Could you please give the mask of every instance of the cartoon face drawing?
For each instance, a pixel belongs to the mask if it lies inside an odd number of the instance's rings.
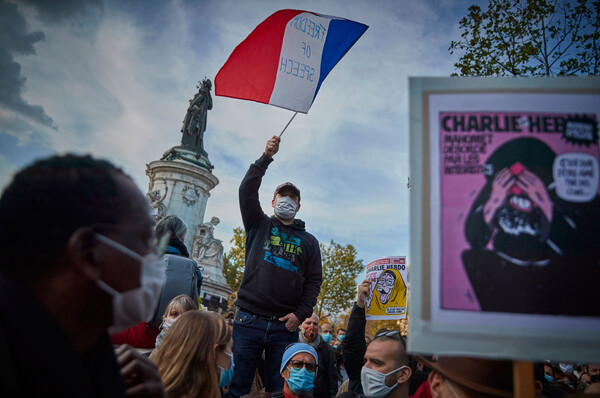
[[[379,292],[381,304],[387,304],[390,299],[395,283],[396,277],[393,273],[389,271],[384,271],[380,276],[377,282],[375,289]]]
[[[496,149],[486,161],[484,171],[485,181],[472,204],[464,225],[465,238],[469,246],[461,255],[465,269],[482,311],[547,314],[596,315],[600,313],[596,305],[583,308],[572,303],[588,302],[589,293],[597,290],[588,280],[598,281],[600,270],[597,266],[600,255],[596,239],[600,222],[600,199],[597,195],[586,203],[575,203],[558,196],[553,174],[553,167],[557,155],[548,144],[539,139],[531,137],[523,137],[508,141]],[[588,285],[587,290],[583,288],[584,283]]]
[[[473,249],[483,249],[491,239],[494,249],[525,263],[546,261],[554,251],[547,242],[556,217],[553,190],[552,164],[557,155],[544,143],[534,138],[520,138],[504,144],[491,155],[486,162],[486,182],[480,191],[470,210],[465,227],[466,239]]]
[[[406,311],[406,304],[407,288],[402,275],[397,269],[386,269],[377,278],[370,281],[370,288],[372,293],[367,297],[365,302],[368,313],[372,316],[400,315]]]

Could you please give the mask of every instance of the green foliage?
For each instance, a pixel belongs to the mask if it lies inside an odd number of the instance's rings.
[[[452,53],[462,53],[455,67],[461,76],[543,76],[566,75],[598,75],[600,71],[600,0],[490,0],[487,11],[475,4],[469,7],[467,16],[461,19],[459,25],[462,32],[460,40],[451,42],[448,50]]]
[[[321,290],[317,300],[317,313],[320,318],[341,312],[348,307],[356,295],[356,284],[355,280],[360,273],[364,269],[362,260],[356,258],[357,252],[355,248],[351,245],[342,246],[332,240],[329,245],[320,244],[323,269],[323,282],[321,286]]]
[[[223,269],[222,273],[225,278],[228,285],[235,293],[239,288],[243,276],[245,263],[245,250],[246,234],[242,227],[237,227],[233,229],[234,235],[230,241],[233,245],[230,251],[224,255],[223,262]]]

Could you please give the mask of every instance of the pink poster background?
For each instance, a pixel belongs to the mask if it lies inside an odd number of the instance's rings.
[[[470,247],[465,238],[464,224],[473,202],[487,182],[482,169],[475,173],[448,174],[443,171],[449,166],[470,167],[474,170],[482,167],[489,156],[501,145],[511,140],[524,137],[536,138],[546,143],[557,155],[576,152],[593,155],[596,159],[600,158],[597,143],[586,146],[566,141],[560,127],[553,123],[555,117],[572,117],[581,115],[549,113],[515,112],[439,112],[440,167],[441,217],[440,241],[441,245],[441,307],[445,309],[454,309],[480,311],[480,306],[462,264],[461,253]],[[461,131],[449,132],[445,130],[444,121],[449,125],[447,117],[464,116],[466,121],[469,116],[481,117],[485,115],[499,120],[485,126],[485,131]],[[464,153],[455,153],[458,147],[467,147],[469,143],[453,144],[445,143],[445,136],[472,136],[479,135],[475,152]],[[548,123],[534,126],[531,130],[526,121],[545,117]],[[456,146],[452,150],[447,148],[452,145]],[[487,248],[491,248],[491,239]],[[465,130],[469,124],[465,122]]]

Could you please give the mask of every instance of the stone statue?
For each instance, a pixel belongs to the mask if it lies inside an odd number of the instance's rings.
[[[150,203],[155,220],[157,222],[164,217],[166,208],[163,202],[167,195],[168,191],[168,187],[166,178],[163,181],[165,189],[163,194],[161,196],[161,191],[158,189],[147,193],[146,196],[150,202]]]
[[[212,217],[210,223],[204,223],[197,226],[194,237],[192,247],[192,258],[196,259],[200,264],[211,265],[221,269],[223,265],[223,246],[221,240],[214,238],[214,227],[219,224],[220,220],[216,217]]]
[[[212,99],[210,92],[212,85],[210,79],[205,78],[201,85],[197,85],[198,91],[191,100],[185,117],[181,131],[183,135],[181,141],[182,145],[193,149],[199,152],[205,152],[203,146],[203,137],[207,124],[207,112],[213,108]]]

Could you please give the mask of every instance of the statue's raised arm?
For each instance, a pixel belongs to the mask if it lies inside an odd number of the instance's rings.
[[[210,79],[205,78],[200,85],[197,85],[198,91],[190,101],[190,104],[184,119],[181,131],[182,135],[181,144],[199,152],[204,152],[203,143],[203,137],[207,124],[207,112],[212,109],[213,104],[210,92],[212,85]]]

